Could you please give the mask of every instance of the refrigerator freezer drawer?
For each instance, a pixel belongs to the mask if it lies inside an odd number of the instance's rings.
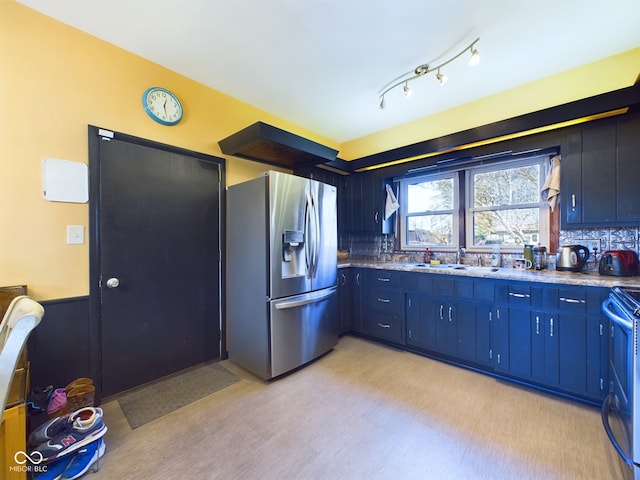
[[[270,372],[269,379],[274,378],[305,364],[332,349],[338,342],[337,299],[337,290],[335,286],[326,289],[277,300],[270,302]]]

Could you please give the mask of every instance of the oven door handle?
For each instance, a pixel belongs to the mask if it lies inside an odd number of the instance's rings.
[[[607,434],[609,438],[615,449],[620,456],[629,466],[633,467],[634,465],[633,461],[629,458],[622,449],[614,435],[608,420],[610,408],[612,401],[612,396],[610,393],[603,402],[601,410],[601,416],[604,427]]]
[[[629,320],[623,318],[616,313],[613,308],[611,299],[607,297],[603,302],[601,307],[604,314],[613,322],[628,332],[633,332],[633,322]]]

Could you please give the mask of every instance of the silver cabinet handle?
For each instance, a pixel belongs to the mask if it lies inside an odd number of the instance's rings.
[[[577,303],[585,304],[586,302],[585,300],[581,299],[576,299],[564,297],[560,297],[560,301],[564,301],[563,302],[576,304]]]
[[[392,327],[388,324],[383,324],[378,322],[377,325],[382,328],[386,328],[387,329]]]
[[[539,335],[540,333],[539,325],[540,321],[540,320],[539,316],[536,316],[536,334]]]
[[[572,193],[571,198],[572,211],[575,211],[576,209],[576,195]]]
[[[448,311],[448,318],[451,323],[452,320],[452,308],[453,307],[449,306]]]
[[[113,289],[119,287],[120,283],[119,279],[115,277],[111,277],[113,278],[109,278],[106,283],[107,287]]]
[[[384,303],[389,303],[390,301],[390,299],[381,298],[377,298],[377,301]]]
[[[440,312],[439,310],[440,316],[441,321],[443,318],[443,305],[440,305]]]
[[[554,322],[553,318],[550,318],[550,337],[553,337],[554,335]]]
[[[529,298],[530,296],[530,294],[526,294],[520,293],[509,292],[509,296],[512,296],[518,298]]]
[[[390,280],[390,278],[378,277],[377,276],[377,280],[383,282],[389,282]]]
[[[360,273],[356,273],[356,281],[357,285],[360,285]]]
[[[375,212],[374,219],[376,224],[379,223],[379,212]]]

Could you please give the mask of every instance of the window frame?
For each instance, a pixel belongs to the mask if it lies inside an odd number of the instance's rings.
[[[447,179],[452,179],[453,183],[452,193],[453,195],[453,206],[451,210],[424,211],[408,214],[408,201],[400,201],[400,246],[401,250],[414,251],[429,248],[437,249],[439,251],[453,251],[457,250],[459,242],[459,221],[460,203],[459,199],[460,185],[458,171],[450,171],[443,173],[437,173],[417,175],[403,178],[399,180],[399,191],[400,198],[408,199],[408,186],[412,184],[426,182],[432,182]],[[450,214],[452,218],[452,245],[445,246],[436,244],[407,245],[407,229],[408,219],[413,216],[426,215],[437,215]]]
[[[550,169],[549,160],[553,155],[546,151],[513,159],[499,159],[486,163],[481,162],[462,165],[457,168],[394,178],[398,186],[398,194],[400,206],[397,223],[398,231],[398,246],[401,251],[421,251],[427,248],[443,252],[454,252],[464,245],[467,250],[482,253],[490,252],[497,245],[493,244],[485,246],[473,244],[473,213],[479,210],[472,207],[472,195],[473,189],[472,174],[509,169],[516,167],[537,164],[541,166],[540,171],[539,188],[541,189]],[[433,244],[407,245],[407,239],[408,217],[430,212],[419,212],[409,215],[407,202],[408,196],[407,188],[409,184],[441,180],[446,178],[454,179],[453,198],[454,206],[453,210],[442,211],[452,214],[452,245],[446,246]],[[539,196],[539,201],[526,204],[518,204],[518,208],[539,208],[540,235],[538,241],[541,245],[550,246],[551,236],[551,223],[547,204]],[[506,245],[499,245],[502,253],[518,253],[522,252],[522,246]],[[513,207],[509,205],[499,209],[507,209]],[[431,212],[437,215],[441,212]]]
[[[549,216],[546,211],[547,204],[543,202],[538,191],[538,202],[494,206],[490,208],[477,208],[473,206],[473,191],[474,185],[473,178],[474,174],[524,167],[538,164],[540,168],[539,173],[539,191],[544,184],[548,171],[549,155],[537,155],[525,158],[492,163],[487,165],[475,166],[465,169],[464,175],[465,179],[465,228],[464,237],[467,248],[479,252],[489,252],[497,245],[503,253],[516,253],[522,251],[523,245],[508,245],[504,244],[478,245],[473,243],[474,234],[473,229],[473,213],[480,211],[506,210],[515,208],[537,208],[539,212],[539,225],[540,231],[537,243],[541,245],[549,245],[550,234],[549,229]]]

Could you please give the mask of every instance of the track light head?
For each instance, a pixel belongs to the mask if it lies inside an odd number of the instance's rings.
[[[436,74],[436,78],[440,85],[444,85],[447,82],[448,78],[447,76],[441,73],[439,69],[438,68],[438,72]]]
[[[472,48],[471,52],[471,56],[469,61],[469,65],[474,66],[479,64],[480,62],[480,56],[478,50],[474,48]]]
[[[413,91],[409,88],[408,83],[409,82],[405,82],[405,84],[403,88],[403,92],[406,98],[410,98],[413,93]]]

